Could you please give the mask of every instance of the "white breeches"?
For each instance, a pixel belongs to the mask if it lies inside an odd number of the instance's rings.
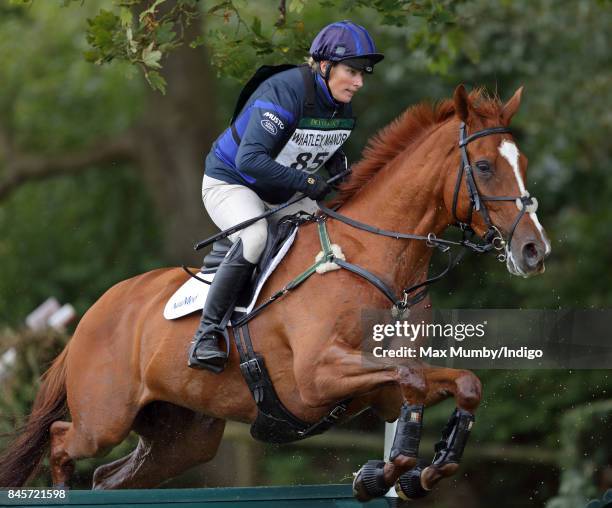
[[[276,206],[265,202],[252,190],[242,185],[230,184],[204,175],[202,190],[202,196],[205,208],[213,221],[222,231],[239,223],[255,217]],[[274,223],[284,216],[301,211],[314,214],[318,209],[316,202],[310,198],[306,197],[292,205],[233,234],[228,237],[232,242],[236,242],[239,237],[242,241],[244,258],[254,264],[258,262],[266,245],[267,237],[267,221]]]

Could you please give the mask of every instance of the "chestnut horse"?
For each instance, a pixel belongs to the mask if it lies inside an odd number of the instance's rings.
[[[109,289],[84,315],[68,345],[45,374],[28,422],[0,458],[0,487],[17,487],[27,482],[50,444],[50,466],[54,486],[68,486],[77,459],[105,455],[134,429],[140,437],[137,447],[127,456],[98,468],[94,473],[93,489],[149,488],[215,456],[227,420],[253,423],[258,410],[241,374],[236,346],[232,345],[226,370],[218,374],[186,368],[188,346],[199,317],[194,315],[170,322],[162,317],[165,302],[187,278],[180,268],[165,268],[136,276]],[[527,160],[518,150],[507,128],[521,101],[521,88],[505,105],[476,90],[468,95],[463,86],[457,87],[453,98],[433,107],[424,103],[409,109],[372,139],[338,197],[343,215],[383,229],[422,235],[439,235],[456,220],[469,223],[481,237],[492,227],[505,238],[507,269],[514,275],[528,276],[543,272],[550,245],[533,209],[521,209]],[[352,399],[343,420],[371,407],[387,421],[395,420],[405,404],[430,406],[452,395],[463,414],[473,415],[481,399],[481,383],[471,371],[433,367],[419,361],[404,367],[365,362],[361,350],[361,309],[389,307],[386,298],[369,282],[346,270],[315,275],[249,323],[255,349],[264,355],[276,392],[286,408],[303,421],[316,422],[341,400]],[[327,223],[330,239],[341,246],[347,260],[375,274],[398,293],[402,288],[426,280],[432,249],[425,242],[378,236],[329,217]],[[258,301],[263,301],[312,264],[320,248],[316,224],[303,225],[290,252],[267,282]],[[391,486],[416,465],[416,457],[401,451],[374,474],[378,488],[355,484],[357,495],[364,500]],[[486,134],[472,140],[466,153],[476,164],[458,175],[462,183],[470,176],[483,196],[515,196],[520,199],[489,200],[486,214],[471,212],[474,199],[470,185],[457,186],[458,167],[464,169],[458,135],[463,122],[469,134],[489,129]],[[440,479],[456,472],[458,460],[432,464],[421,473],[419,489],[430,490]],[[417,307],[429,306],[426,298]]]

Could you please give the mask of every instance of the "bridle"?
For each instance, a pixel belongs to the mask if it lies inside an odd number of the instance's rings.
[[[463,236],[459,242],[436,237],[434,233],[430,233],[426,236],[384,230],[348,217],[319,203],[318,206],[325,216],[331,217],[350,226],[375,234],[395,238],[425,241],[428,247],[436,247],[448,254],[448,265],[441,273],[422,282],[402,290],[403,297],[395,302],[394,307],[400,312],[419,302],[425,297],[427,286],[441,279],[461,261],[467,250],[483,253],[493,250],[498,251],[497,259],[502,262],[506,262],[506,253],[509,252],[511,241],[519,222],[525,213],[536,212],[538,204],[537,200],[526,192],[520,196],[489,196],[480,194],[474,176],[474,172],[467,150],[467,145],[474,140],[494,134],[511,133],[510,129],[503,126],[490,127],[476,132],[468,136],[466,123],[461,121],[458,145],[461,151],[461,161],[457,176],[453,198],[452,213],[456,226],[462,230]],[[506,241],[501,233],[491,220],[489,212],[485,204],[486,201],[514,201],[519,211],[512,225]],[[470,204],[467,222],[461,221],[457,215],[458,197],[464,173]],[[480,214],[488,229],[483,237],[484,243],[476,243],[471,239],[475,232],[471,225],[474,211]],[[453,259],[450,252],[450,246],[461,246],[465,248]],[[380,285],[379,279],[368,272],[366,277],[363,272],[359,274]],[[421,288],[425,288],[412,297],[408,296]]]
[[[488,229],[483,238],[486,244],[499,252],[497,259],[502,262],[506,261],[506,253],[510,248],[512,238],[519,222],[525,213],[536,212],[538,205],[537,199],[526,192],[520,196],[488,196],[480,194],[473,175],[474,170],[467,151],[467,145],[474,140],[494,134],[511,133],[510,129],[502,126],[493,127],[481,130],[467,136],[467,127],[464,121],[460,125],[459,145],[461,152],[461,161],[455,186],[452,208],[452,214],[457,226],[464,232],[474,232],[471,225],[474,210],[480,214]],[[504,240],[499,230],[492,222],[485,201],[514,201],[519,211],[510,229],[507,240]],[[462,179],[464,174],[470,202],[467,222],[461,221],[457,215],[457,203]]]
[[[467,145],[474,140],[494,134],[511,133],[509,128],[502,126],[491,127],[476,132],[468,136],[466,123],[460,122],[459,145],[461,152],[461,161],[457,176],[452,203],[452,213],[455,225],[463,231],[462,239],[458,241],[439,238],[432,232],[426,236],[385,230],[353,219],[325,206],[322,202],[317,203],[321,213],[316,215],[303,213],[288,218],[295,222],[296,226],[305,222],[315,222],[319,224],[320,233],[326,238],[325,243],[330,244],[325,225],[326,220],[330,217],[350,226],[370,233],[393,238],[424,241],[429,248],[437,248],[448,255],[448,266],[440,273],[419,283],[402,289],[402,296],[398,297],[387,283],[368,270],[336,257],[332,250],[328,249],[326,260],[354,273],[368,281],[384,294],[393,304],[394,315],[401,316],[411,307],[422,301],[427,293],[427,286],[441,279],[453,268],[457,265],[468,251],[484,253],[494,250],[498,251],[497,260],[504,262],[509,251],[514,232],[524,214],[536,212],[538,204],[536,198],[532,197],[526,191],[520,196],[491,196],[483,195],[479,192],[474,176],[474,171],[467,150]],[[491,220],[485,201],[514,201],[519,211],[506,240]],[[245,324],[278,299],[301,284],[313,271],[309,269],[241,318],[237,324]],[[252,219],[241,223],[197,244],[196,250],[218,239],[229,235],[272,213],[276,212],[303,197],[301,195],[281,206]],[[470,203],[467,222],[461,221],[457,215],[458,198],[464,174]],[[484,243],[477,243],[471,240],[475,232],[471,225],[474,211],[480,214],[488,229],[483,237]],[[451,251],[451,246],[460,246],[464,248],[453,258]],[[208,283],[194,274],[184,267],[191,276]],[[338,175],[333,180],[345,175]]]

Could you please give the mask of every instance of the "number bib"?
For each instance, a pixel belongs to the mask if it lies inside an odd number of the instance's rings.
[[[339,149],[349,136],[355,124],[355,118],[334,118],[330,119],[318,118],[302,118],[294,132],[274,160],[280,164],[304,171],[311,174],[317,172],[330,157]]]

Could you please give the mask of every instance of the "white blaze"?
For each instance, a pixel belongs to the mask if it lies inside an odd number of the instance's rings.
[[[513,170],[521,196],[530,195],[527,191],[521,174],[519,168],[519,152],[516,146],[513,142],[507,140],[503,140],[498,149],[501,156],[505,158]],[[546,238],[543,228],[540,223],[535,212],[530,212],[528,214],[542,237],[542,240],[545,246],[545,255],[549,254],[551,250],[550,244]]]

